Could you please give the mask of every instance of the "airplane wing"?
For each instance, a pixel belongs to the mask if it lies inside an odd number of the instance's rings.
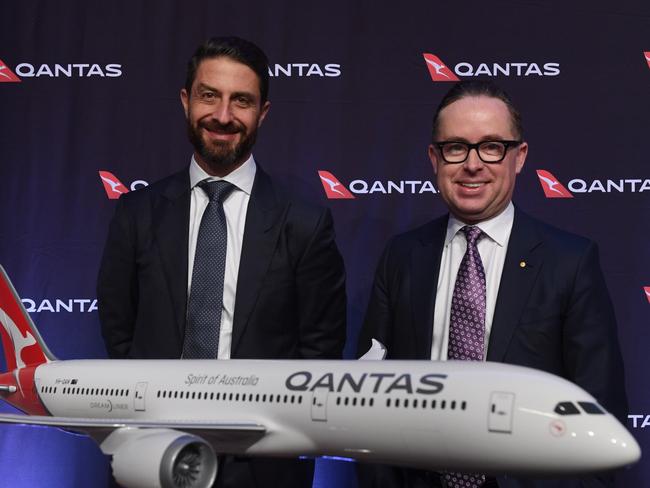
[[[43,416],[30,416],[18,414],[0,414],[0,423],[28,425],[51,426],[74,432],[87,434],[100,443],[115,430],[124,428],[139,429],[172,429],[196,435],[207,439],[215,446],[227,446],[253,443],[267,434],[267,428],[260,424],[248,421],[203,421],[181,420],[160,420],[112,419],[78,418]]]

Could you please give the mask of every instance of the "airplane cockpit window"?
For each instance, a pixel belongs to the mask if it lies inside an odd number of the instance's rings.
[[[560,415],[573,415],[580,414],[580,412],[576,406],[571,402],[560,402],[555,406],[554,412]]]
[[[605,414],[605,412],[600,406],[595,403],[591,402],[578,402],[579,406],[588,414]]]

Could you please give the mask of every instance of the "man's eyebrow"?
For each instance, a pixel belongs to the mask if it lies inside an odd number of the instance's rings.
[[[199,83],[196,88],[197,91],[204,90],[212,91],[215,92],[219,92],[219,90],[204,83]]]
[[[489,141],[497,141],[512,140],[508,137],[503,137],[502,135],[492,134],[484,135],[475,142],[477,143]],[[475,143],[464,137],[456,136],[451,136],[447,138],[441,139],[440,138],[440,142],[461,142],[470,144]]]

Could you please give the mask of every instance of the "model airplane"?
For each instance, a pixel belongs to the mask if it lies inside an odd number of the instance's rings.
[[[8,372],[0,374],[0,397],[28,415],[0,415],[0,422],[55,426],[90,435],[111,458],[114,477],[125,487],[211,487],[217,472],[217,454],[288,457],[329,455],[426,469],[557,476],[612,469],[636,462],[640,456],[639,446],[625,428],[582,389],[556,376],[526,368],[493,363],[409,361],[129,360],[81,360],[57,361],[45,345],[5,273],[0,266],[0,329]]]

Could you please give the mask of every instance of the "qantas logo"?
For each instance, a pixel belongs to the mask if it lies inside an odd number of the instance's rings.
[[[571,179],[565,187],[551,172],[544,170],[537,170],[536,172],[545,195],[548,198],[573,198],[574,194],[579,193],[638,193],[650,191],[650,179],[635,178],[615,179],[600,179],[588,180],[577,178]]]
[[[447,379],[447,374],[427,374],[415,378],[410,374],[406,373],[398,376],[394,373],[364,373],[356,377],[349,373],[345,373],[338,377],[338,373],[328,372],[317,378],[313,377],[312,373],[308,371],[300,371],[290,375],[285,381],[286,388],[293,391],[312,391],[324,388],[331,392],[353,392],[371,391],[375,393],[381,392],[387,394],[394,391],[401,393],[437,394],[444,389],[443,380]]]
[[[459,77],[474,77],[479,76],[502,77],[525,77],[536,76],[541,77],[558,76],[560,73],[560,64],[556,62],[536,63],[523,62],[489,63],[482,62],[477,64],[464,61],[456,64],[451,68],[440,59],[437,55],[429,53],[422,53],[433,82],[459,81]]]
[[[29,298],[21,298],[22,303],[28,313],[39,313],[43,312],[60,313],[66,312],[70,313],[77,312],[95,312],[98,310],[97,303],[97,299],[85,298],[69,298],[65,299],[59,298],[36,300]]]
[[[645,286],[644,288],[644,292],[649,303],[650,303],[650,286]]]
[[[537,174],[546,197],[549,198],[573,198],[573,196],[550,172],[543,170],[537,170]]]
[[[424,58],[430,73],[433,82],[442,81],[459,81],[459,78],[435,55],[427,53],[423,53]]]
[[[327,171],[319,170],[318,173],[325,191],[328,199],[353,199],[355,198],[348,189],[344,187],[334,175]]]
[[[349,183],[348,187],[344,186],[330,171],[319,170],[318,174],[328,199],[355,199],[354,195],[361,194],[373,194],[377,193],[386,194],[419,194],[428,193],[437,194],[438,192],[431,181],[427,180],[388,180],[382,181],[378,180],[370,181],[359,179],[354,180]]]
[[[44,64],[36,65],[27,62],[23,62],[16,65],[13,71],[0,59],[0,82],[21,82],[21,78],[38,77],[61,78],[86,78],[90,77],[113,78],[122,76],[122,65],[113,63],[108,64],[86,63]]]
[[[141,187],[148,186],[148,182],[141,180],[136,180],[130,184],[130,190],[115,176],[110,171],[99,171],[99,175],[107,195],[108,199],[118,199],[121,195],[137,189]]]
[[[30,332],[26,330],[24,336],[19,328],[4,310],[0,307],[0,321],[6,333],[9,337],[14,348],[16,364],[18,368],[24,368],[26,365],[22,358],[22,354],[24,349],[33,345],[36,344],[36,340]],[[33,362],[30,360],[35,358],[31,358],[27,361]],[[41,357],[37,357],[37,362]]]
[[[12,70],[8,68],[8,66],[0,59],[0,82],[21,82],[20,78],[18,78]]]
[[[649,68],[650,68],[650,51],[646,51],[645,53],[644,51],[644,56]]]
[[[329,78],[341,76],[341,64],[331,63],[322,65],[315,63],[289,63],[285,64],[273,64],[268,67],[269,77],[325,77]]]

